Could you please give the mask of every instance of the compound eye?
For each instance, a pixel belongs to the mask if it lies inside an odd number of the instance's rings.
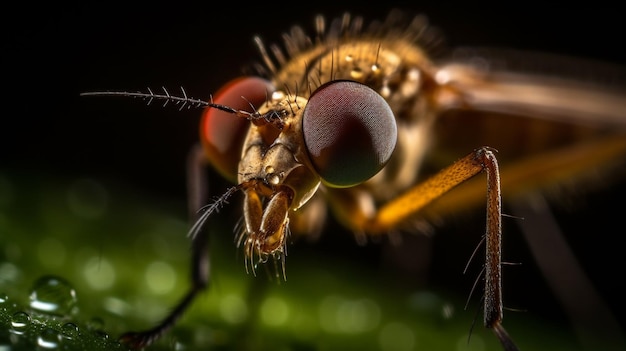
[[[219,173],[231,181],[236,182],[238,166],[241,156],[242,147],[250,124],[247,120],[214,108],[206,108],[203,112],[200,127],[200,139],[207,157],[210,162]],[[275,89],[268,80],[257,77],[239,77],[229,82],[217,91],[213,98],[214,103],[228,106],[237,109],[253,112],[253,107],[256,108],[262,105]]]
[[[313,165],[325,184],[332,187],[349,187],[364,182],[379,172],[390,159],[397,142],[397,128],[394,115],[388,104],[377,92],[359,82],[338,80],[327,83],[319,87],[311,96],[303,112],[303,133],[306,146]]]

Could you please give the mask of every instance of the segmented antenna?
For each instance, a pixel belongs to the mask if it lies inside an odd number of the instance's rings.
[[[147,101],[147,105],[149,105],[155,100],[163,101],[164,108],[168,103],[172,103],[176,105],[180,105],[179,110],[183,110],[185,107],[190,108],[197,108],[210,106],[220,108],[216,106],[213,106],[212,97],[210,102],[190,97],[188,97],[186,92],[183,87],[180,86],[181,96],[171,95],[165,87],[161,88],[163,92],[162,94],[154,93],[151,88],[147,87],[147,92],[136,91],[138,92],[116,91],[90,92],[81,93],[80,96],[120,96],[138,98]]]
[[[208,107],[217,109],[253,121],[264,123],[270,123],[280,130],[284,129],[283,116],[286,111],[276,110],[271,110],[261,115],[257,110],[250,112],[233,108],[225,105],[214,103],[211,95],[210,101],[206,101],[189,97],[182,86],[180,89],[182,91],[180,96],[170,94],[166,88],[162,86],[163,93],[155,93],[148,87],[146,92],[138,91],[134,92],[122,91],[109,91],[89,92],[81,93],[80,96],[117,96],[139,98],[147,102],[149,106],[153,101],[158,100],[163,101],[163,106],[172,103],[179,106],[179,110],[186,108],[201,108]]]

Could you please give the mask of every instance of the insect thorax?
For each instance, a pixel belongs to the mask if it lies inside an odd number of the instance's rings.
[[[430,64],[425,54],[417,45],[403,39],[385,38],[349,38],[344,40],[321,43],[310,49],[299,53],[280,68],[272,78],[273,83],[281,90],[307,98],[318,86],[330,81],[343,79],[356,81],[367,85],[379,93],[389,104],[398,119],[414,119],[417,102],[421,97],[421,90],[429,87]]]

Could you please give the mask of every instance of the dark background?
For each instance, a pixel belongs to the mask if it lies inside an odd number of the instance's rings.
[[[206,98],[222,84],[238,74],[242,66],[258,58],[251,36],[259,33],[269,42],[279,40],[279,34],[297,23],[312,29],[314,15],[320,13],[333,17],[347,10],[373,19],[385,16],[393,4],[355,7],[313,6],[309,4],[300,9],[293,5],[265,5],[254,8],[241,4],[236,8],[216,8],[191,2],[179,2],[166,5],[139,3],[118,4],[109,2],[99,5],[88,2],[79,5],[47,4],[34,6],[20,5],[5,15],[18,18],[5,32],[3,57],[9,61],[4,64],[5,117],[2,129],[2,166],[56,172],[108,174],[121,177],[142,187],[176,196],[183,188],[183,160],[189,146],[197,140],[197,111],[178,113],[173,109],[149,108],[135,101],[85,98],[78,97],[80,92],[98,90],[133,90],[165,86],[172,90],[182,86],[195,97]],[[412,12],[427,14],[432,24],[442,29],[449,45],[493,46],[553,52],[626,63],[623,15],[615,8],[549,8],[534,5],[502,7],[444,6],[422,2],[420,6],[401,6]]]
[[[333,17],[347,10],[370,19],[384,17],[393,3],[343,8],[292,3],[269,3],[253,7],[239,2],[236,7],[221,8],[184,2],[166,4],[107,4],[84,3],[79,5],[49,4],[19,6],[4,15],[16,19],[4,32],[4,110],[0,135],[0,171],[47,176],[89,176],[114,179],[128,184],[140,193],[149,193],[166,198],[183,199],[185,195],[185,158],[190,146],[197,141],[198,111],[178,111],[157,105],[149,106],[131,99],[79,98],[81,92],[103,90],[134,90],[164,86],[172,91],[181,85],[194,97],[205,98],[239,73],[242,66],[257,58],[251,35],[260,34],[269,42],[279,39],[280,33],[297,23],[311,29],[314,15],[320,13]],[[432,24],[442,29],[449,45],[491,46],[551,52],[619,63],[626,63],[626,46],[623,11],[590,4],[586,7],[550,8],[532,4],[499,6],[438,5],[425,3],[421,5],[398,6],[415,12],[427,14]],[[615,243],[622,234],[605,232],[623,224],[617,219],[611,224],[594,222],[595,213],[603,213],[605,218],[619,218],[619,208],[610,204],[618,198],[611,190],[590,197],[591,208],[572,222],[565,220],[562,225],[580,230],[570,240],[596,283],[615,309],[623,312],[624,277],[609,272],[623,273],[624,261]],[[528,267],[510,290],[511,299],[523,306],[533,298],[541,298],[546,314],[558,319],[564,316],[539,274],[534,270],[523,240],[514,236],[509,239],[519,252],[512,253],[514,261],[528,262]],[[444,272],[441,278],[433,273],[434,280],[440,284],[454,279],[463,265],[476,242],[459,239],[454,233],[443,230],[434,243],[435,251],[450,245],[470,245],[450,268],[440,267],[444,260],[436,258],[433,264]],[[347,252],[343,245],[353,246],[351,237],[330,238],[334,244],[326,246]],[[614,190],[624,194],[623,182]],[[479,220],[475,227],[481,232]]]

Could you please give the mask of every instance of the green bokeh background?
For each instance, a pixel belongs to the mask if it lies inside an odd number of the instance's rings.
[[[0,264],[0,290],[6,295],[0,307],[0,344],[12,350],[46,349],[38,345],[42,335],[51,334],[60,350],[122,350],[115,340],[122,332],[148,327],[163,316],[187,287],[188,255],[187,225],[183,216],[176,215],[183,203],[161,201],[116,184],[91,178],[55,179],[3,174],[0,178],[3,204],[0,228],[2,234]],[[212,287],[198,298],[176,328],[150,350],[240,349],[309,350],[334,350],[351,348],[381,350],[435,349],[440,350],[492,350],[500,348],[497,341],[480,323],[480,316],[469,343],[467,337],[478,307],[475,299],[468,310],[463,310],[465,290],[450,291],[418,286],[365,261],[366,257],[377,257],[364,248],[360,261],[327,253],[301,240],[289,246],[286,281],[276,280],[272,270],[259,269],[256,276],[246,273],[241,255],[235,247],[229,226],[230,216],[225,212],[211,229]],[[530,314],[508,315],[506,326],[524,350],[576,350],[577,345],[570,332],[561,325],[536,319]],[[71,311],[68,306],[60,314],[43,313],[31,307],[31,296],[36,280],[46,276],[62,278],[76,291],[76,303]],[[31,316],[24,328],[12,325],[21,311]],[[51,301],[68,302],[68,296],[62,291]],[[66,322],[78,326],[78,334],[67,333]]]

